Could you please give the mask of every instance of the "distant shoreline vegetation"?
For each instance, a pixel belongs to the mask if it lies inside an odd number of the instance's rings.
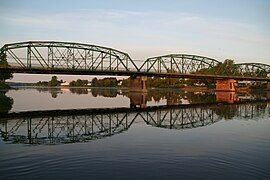
[[[32,84],[33,86],[44,87],[82,87],[119,87],[121,81],[116,79],[117,78],[105,78],[101,79],[93,78],[92,81],[77,79],[76,81],[72,81],[69,83],[67,83],[62,80],[58,80],[57,76],[53,76],[51,80],[49,81],[41,81]]]
[[[40,81],[35,84],[36,86],[49,87],[56,87],[61,85],[61,83],[65,82],[62,80],[59,81],[57,77],[58,76],[52,76],[51,80],[47,82],[48,81]]]
[[[10,86],[4,82],[6,81],[4,80],[11,79],[13,77],[13,73],[11,71],[7,71],[5,72],[0,72],[0,90],[6,89],[10,89]],[[0,56],[0,66],[3,67],[9,67],[9,65],[7,61],[7,57],[5,53],[1,53]]]

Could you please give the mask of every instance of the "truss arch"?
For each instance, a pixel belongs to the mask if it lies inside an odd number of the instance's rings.
[[[161,73],[173,73],[188,74],[202,69],[209,68],[213,67],[220,63],[220,62],[215,59],[210,58],[202,56],[195,55],[181,54],[170,54],[166,55],[160,56],[149,58],[148,58],[140,68],[140,71],[152,72]]]
[[[5,53],[7,56],[8,63],[13,66],[17,66],[21,68],[42,68],[51,69],[53,68],[60,69],[92,70],[111,71],[129,71],[134,70],[138,71],[137,67],[128,54],[118,50],[106,47],[88,44],[68,42],[48,41],[29,41],[25,42],[20,42],[16,43],[6,44],[1,48],[0,53]]]
[[[261,63],[238,63],[240,64],[235,64],[235,65],[237,68],[239,72],[242,76],[251,76],[266,77],[270,72],[270,65],[265,64]]]

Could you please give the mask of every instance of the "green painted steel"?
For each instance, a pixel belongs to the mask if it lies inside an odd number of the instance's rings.
[[[129,71],[133,70],[137,71],[139,70],[128,54],[111,48],[94,45],[85,44],[79,43],[65,42],[47,41],[30,41],[26,42],[22,42],[9,44],[5,44],[1,49],[1,53],[6,53],[8,62],[12,67],[17,66],[22,68],[26,68],[41,67],[47,69],[76,69],[101,70],[105,71],[110,70],[116,70]]]
[[[266,77],[270,72],[270,65],[265,64],[261,63],[238,63],[240,64],[235,64],[235,65],[237,68],[240,74],[244,76],[251,76],[262,77]]]
[[[212,68],[221,63],[217,60],[212,58],[197,55],[179,54],[171,54],[149,58],[139,67],[130,57],[127,53],[114,49],[106,47],[80,43],[50,41],[29,41],[25,42],[6,44],[0,49],[0,54],[5,54],[9,65],[8,67],[0,67],[1,71],[8,70],[19,73],[56,74],[80,74],[91,75],[134,76],[144,75],[147,76],[171,77],[182,78],[203,78],[218,79],[231,78],[261,81],[266,79],[268,73],[270,73],[270,65],[258,63],[249,63],[235,64],[235,65],[239,72],[235,75],[223,76],[219,74],[209,75],[195,73],[201,70]]]
[[[192,73],[202,69],[210,68],[215,66],[221,62],[211,58],[196,55],[180,54],[168,54],[170,55],[165,55],[156,57],[148,58],[140,68],[141,71],[151,72],[162,73],[160,72],[175,73],[182,73],[180,74]]]

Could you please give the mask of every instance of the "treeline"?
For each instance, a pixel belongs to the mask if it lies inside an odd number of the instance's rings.
[[[0,71],[0,89],[8,89],[11,87],[5,83],[5,80],[10,79],[14,76],[13,75],[11,71]],[[7,57],[5,53],[0,53],[0,66],[3,67],[9,67],[7,60]]]
[[[58,76],[53,76],[50,81],[40,81],[35,84],[36,86],[49,87],[56,87],[61,85],[62,82],[63,84],[63,80],[61,80],[59,81],[57,77]]]
[[[115,78],[105,78],[101,79],[93,78],[91,84],[92,87],[117,87],[119,83],[119,81]]]
[[[69,84],[70,87],[87,87],[89,82],[88,80],[84,80],[78,79],[75,81],[71,81]]]
[[[90,82],[87,80],[83,80],[79,79],[75,81],[71,81],[69,84],[70,87],[117,87],[119,85],[119,81],[115,78],[105,78],[101,79],[93,78],[91,82]]]
[[[118,87],[120,82],[115,78],[105,78],[101,79],[93,78],[92,81],[85,80],[79,79],[77,79],[76,81],[72,81],[66,86],[73,87]],[[57,76],[53,76],[51,80],[49,81],[40,81],[34,84],[34,85],[42,87],[56,87],[61,86],[62,82],[63,83],[65,82],[62,80],[58,80]]]
[[[151,87],[164,88],[178,88],[183,87],[185,83],[180,79],[178,78],[167,78],[155,77],[149,78],[148,77],[146,83],[147,87]],[[129,87],[130,83],[130,78],[128,78],[123,80],[121,86],[124,87]]]

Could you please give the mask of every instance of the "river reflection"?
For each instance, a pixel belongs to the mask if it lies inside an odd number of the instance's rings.
[[[127,89],[107,88],[102,89],[98,88],[72,88],[68,89],[52,88],[35,88],[40,93],[50,93],[52,98],[56,99],[59,95],[67,92],[78,95],[86,95],[90,93],[92,97],[96,98],[100,96],[108,98],[115,98],[119,95],[130,99],[130,106],[122,108],[113,107],[107,108],[99,108],[51,110],[13,112],[8,113],[12,107],[13,103],[13,99],[5,95],[7,91],[1,93],[0,119],[1,123],[1,136],[4,141],[12,143],[41,144],[53,144],[83,142],[99,139],[121,133],[128,130],[132,123],[138,122],[160,128],[173,129],[189,129],[209,125],[224,119],[226,120],[234,118],[254,119],[262,115],[269,114],[269,108],[267,108],[267,94],[237,94],[234,92],[219,92],[215,93],[197,92],[184,92],[177,90],[169,90],[151,89],[146,93],[142,93],[132,92]],[[157,104],[153,106],[147,106],[150,101],[158,102],[165,101],[165,105],[161,104]]]
[[[12,108],[13,102],[14,102],[12,98],[7,96],[6,95],[7,91],[0,91],[0,114],[3,113],[8,113]]]
[[[138,107],[143,108],[148,106],[148,103],[154,102],[158,104],[162,101],[166,102],[163,105],[191,104],[202,103],[224,102],[229,103],[248,101],[261,100],[266,100],[270,98],[270,92],[265,91],[257,93],[247,93],[225,92],[195,92],[181,91],[177,89],[149,89],[147,93],[141,93],[129,91],[128,89],[108,88],[47,88],[34,88],[40,93],[50,93],[52,98],[55,99],[60,95],[64,93],[69,93],[77,95],[90,95],[91,97],[95,97],[116,98],[117,96],[121,96],[130,99],[130,107]]]
[[[0,99],[0,150],[0,174],[2,179],[152,179],[171,179],[178,177],[185,179],[269,179],[270,121],[270,114],[269,93],[264,92],[256,94],[242,94],[231,92],[185,92],[175,89],[151,89],[146,93],[138,93],[132,92],[127,89],[72,88],[68,89],[33,88],[25,89],[20,88],[2,92]]]
[[[264,116],[270,116],[270,111],[267,102],[251,102],[247,103],[227,104],[197,104],[181,106],[174,105],[147,107],[142,109],[132,108],[95,109],[67,110],[37,111],[6,114],[1,117],[1,136],[4,141],[10,143],[39,144],[55,144],[68,143],[85,142],[103,138],[127,131],[134,123],[144,123],[158,128],[175,129],[179,130],[195,128],[210,125],[219,121],[232,119],[233,117],[249,120],[255,120],[259,117]]]

